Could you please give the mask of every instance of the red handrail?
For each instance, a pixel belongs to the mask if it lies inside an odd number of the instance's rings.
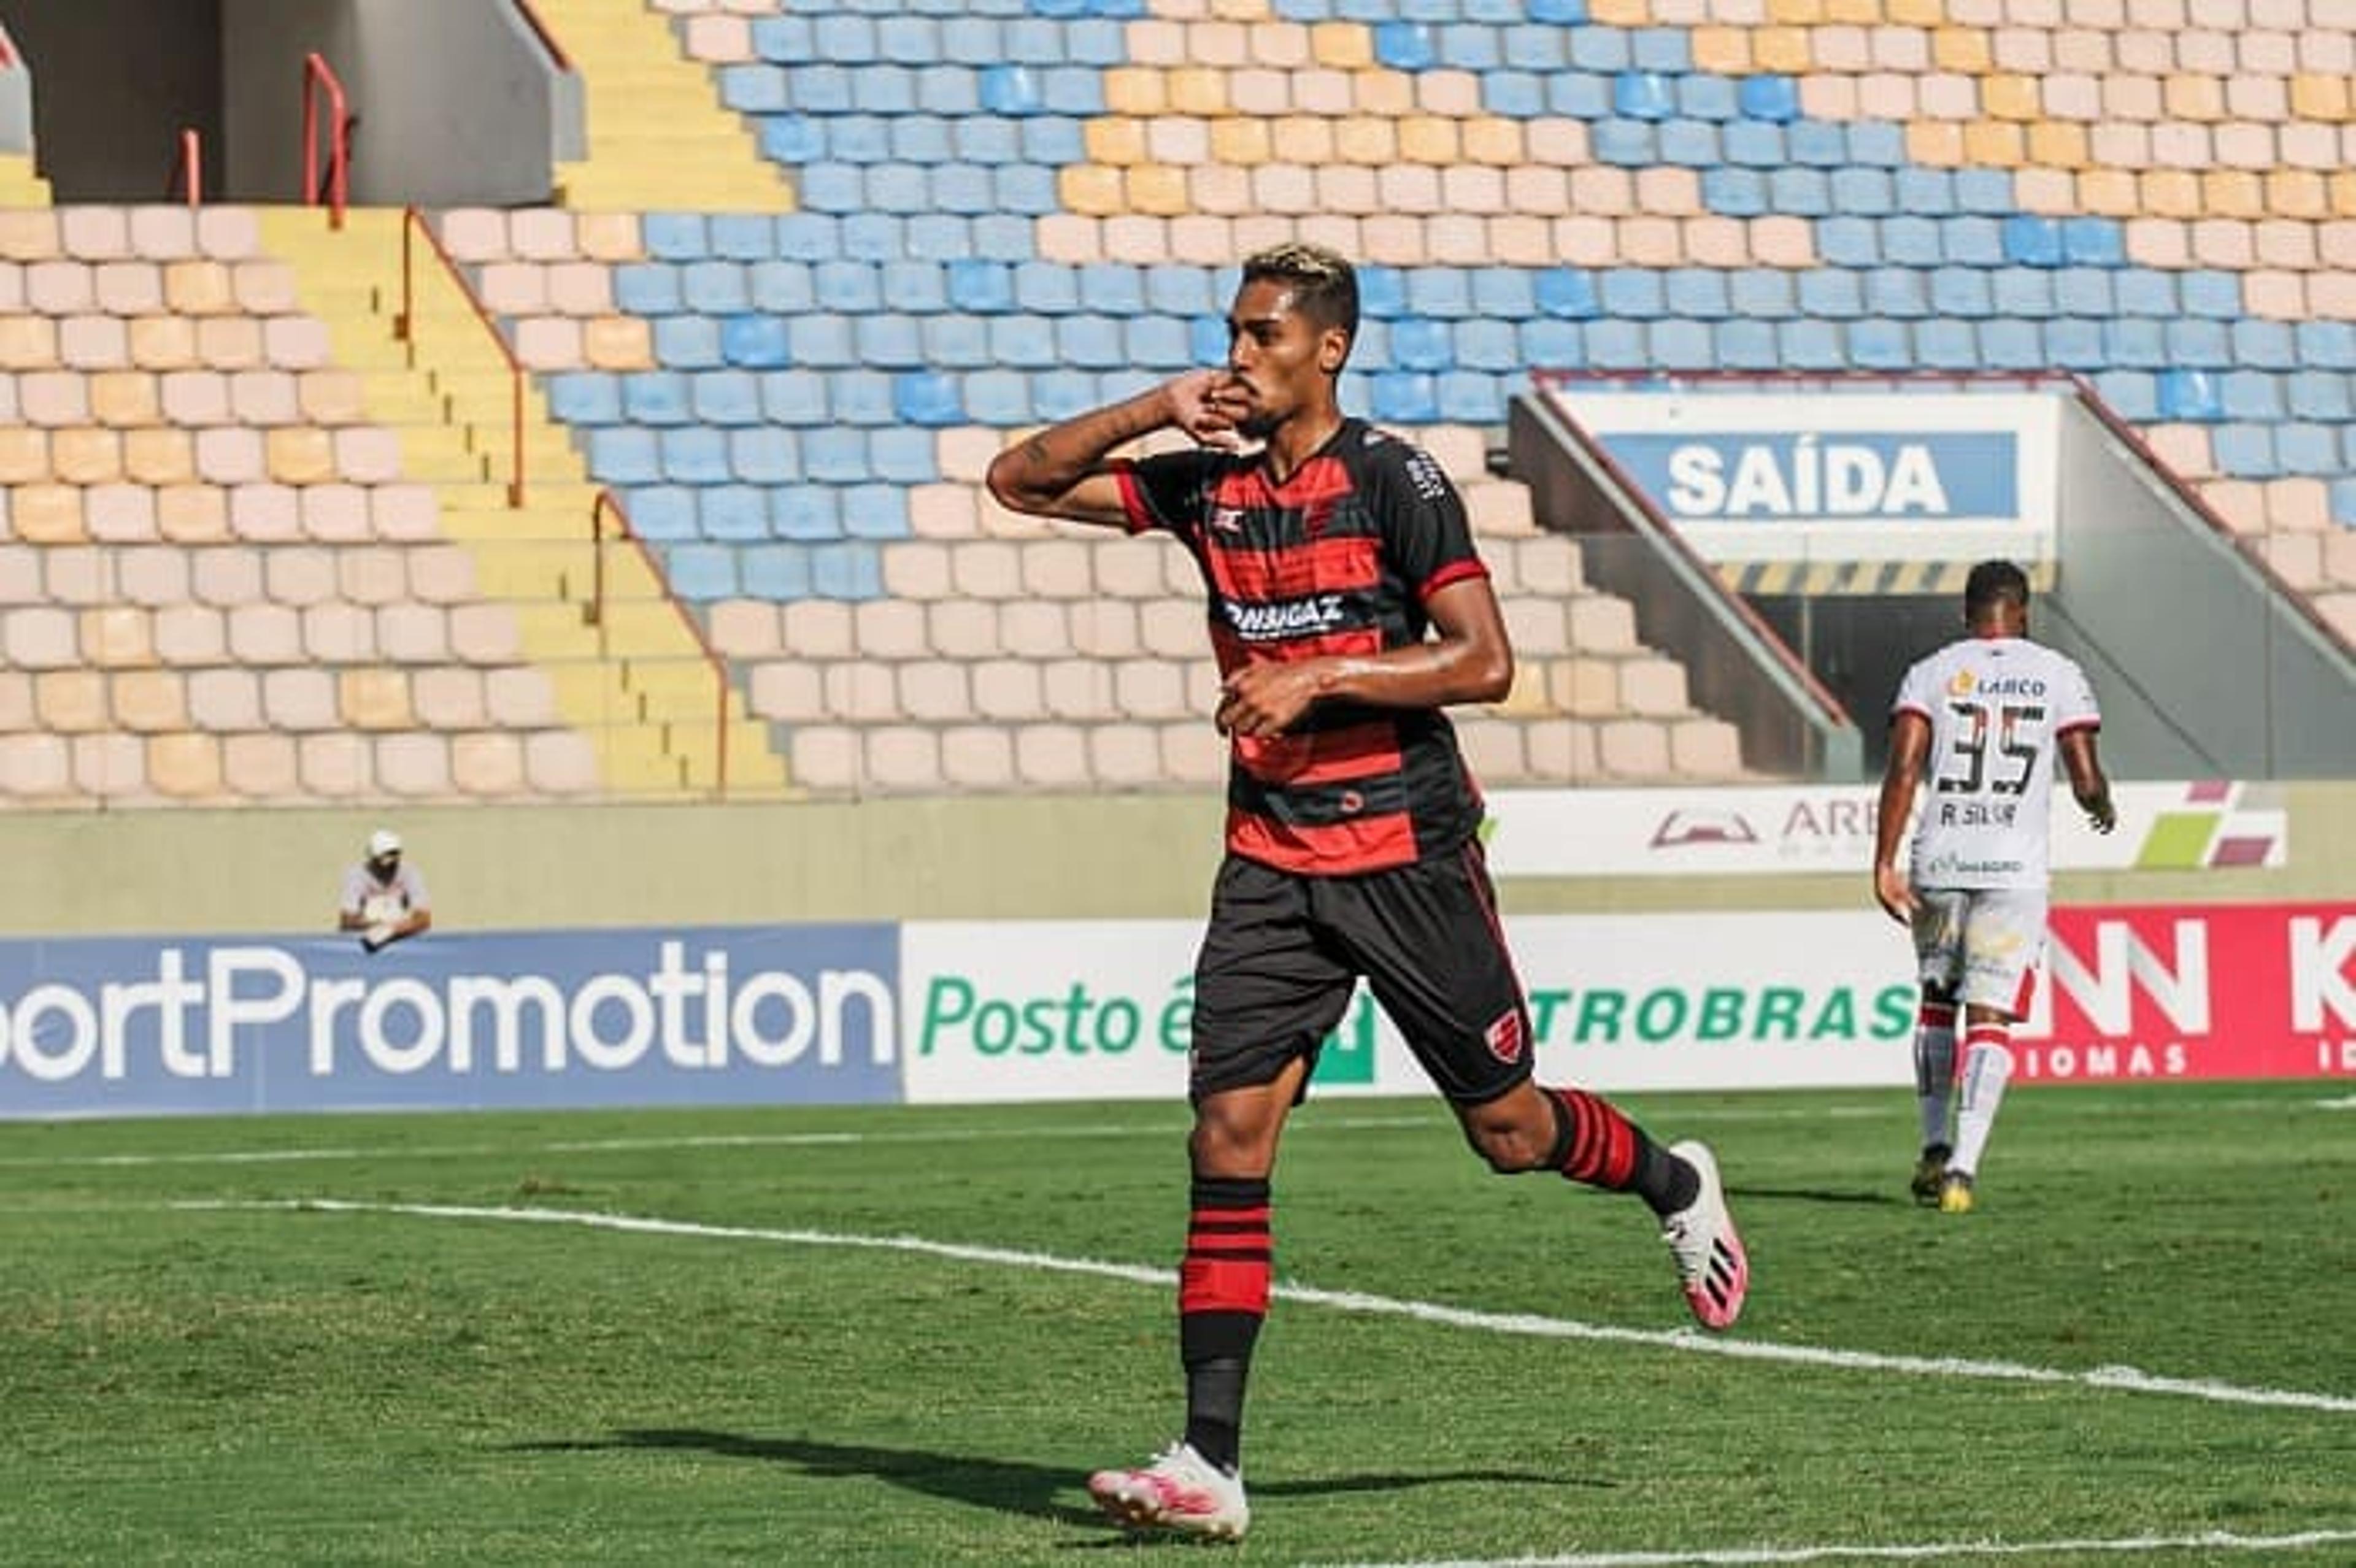
[[[729,757],[728,682],[726,666],[702,628],[674,591],[643,538],[637,533],[620,502],[610,487],[600,487],[592,503],[593,586],[587,618],[592,625],[604,625],[605,585],[604,519],[611,514],[621,537],[633,544],[713,674],[715,690],[715,743],[714,773],[716,793],[724,796],[728,788]]]
[[[394,325],[396,340],[413,343],[416,323],[412,232],[422,232],[508,366],[510,377],[512,451],[509,506],[519,509],[526,500],[525,413],[527,372],[499,330],[493,316],[467,280],[460,267],[426,222],[420,208],[413,205],[405,208],[402,235],[402,305]]]
[[[527,25],[537,37],[560,72],[571,72],[574,68],[552,31],[540,16],[530,0],[512,0]]]
[[[184,128],[179,134],[177,157],[166,183],[166,197],[170,198],[177,186],[184,197],[187,205],[193,208],[202,205],[201,145],[199,133],[193,128]]]
[[[330,208],[330,227],[341,229],[348,199],[349,136],[351,126],[344,87],[322,55],[315,51],[305,55],[303,78],[303,204],[316,207],[324,199]],[[331,114],[326,191],[323,198],[318,163],[318,96],[324,90]]]

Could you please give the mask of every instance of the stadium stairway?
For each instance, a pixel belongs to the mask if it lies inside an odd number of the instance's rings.
[[[327,325],[337,361],[359,374],[369,415],[398,434],[405,475],[436,489],[444,533],[471,554],[480,592],[515,605],[526,656],[549,675],[562,718],[593,741],[604,786],[616,795],[777,795],[787,789],[787,773],[765,725],[747,717],[741,694],[644,549],[624,539],[610,510],[599,517],[596,485],[528,378],[525,388],[523,467],[519,484],[512,459],[512,374],[507,360],[430,247],[412,237],[413,331],[408,343],[400,338],[403,213],[391,209],[351,209],[338,232],[315,209],[277,208],[260,214],[265,243],[294,268],[305,307]]]
[[[0,208],[27,208],[51,206],[52,198],[48,181],[37,174],[33,157],[29,155],[8,154],[0,155]]]
[[[616,5],[610,0],[539,0],[537,10],[584,82],[589,157],[558,169],[558,204],[582,210],[638,210],[678,208],[713,211],[786,211],[793,209],[793,193],[782,169],[759,155],[751,131],[741,117],[720,105],[712,76],[684,58],[666,19],[638,5]]]

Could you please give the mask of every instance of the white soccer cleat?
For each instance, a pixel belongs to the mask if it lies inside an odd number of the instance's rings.
[[[1173,1445],[1142,1468],[1103,1470],[1089,1477],[1087,1488],[1098,1506],[1110,1519],[1130,1529],[1167,1531],[1213,1540],[1240,1541],[1249,1524],[1249,1510],[1241,1479],[1205,1460],[1185,1442]]]
[[[1749,1276],[1747,1255],[1729,1211],[1713,1155],[1705,1144],[1690,1141],[1673,1145],[1668,1152],[1695,1167],[1701,1185],[1691,1205],[1665,1218],[1663,1237],[1671,1249],[1689,1307],[1703,1327],[1719,1331],[1731,1327],[1739,1317],[1747,1294]]]

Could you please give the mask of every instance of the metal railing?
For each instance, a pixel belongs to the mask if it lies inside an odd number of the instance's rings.
[[[525,414],[528,373],[498,328],[493,316],[416,205],[405,208],[402,229],[401,307],[394,326],[396,339],[414,345],[418,322],[413,235],[422,232],[449,280],[469,307],[507,367],[510,382],[511,470],[507,499],[510,508],[520,508],[526,502],[526,435]]]
[[[178,195],[191,209],[202,206],[201,142],[199,133],[195,128],[184,128],[179,133],[176,156],[166,179],[165,194],[167,200]]]
[[[586,614],[590,624],[604,629],[606,605],[605,520],[610,515],[616,525],[616,537],[633,546],[712,674],[714,692],[714,790],[720,797],[727,794],[729,776],[729,687],[726,665],[698,622],[676,592],[643,538],[637,534],[620,501],[610,487],[600,487],[592,502],[592,593]]]
[[[305,56],[303,70],[303,203],[309,206],[327,205],[331,228],[342,229],[348,206],[351,120],[343,86],[322,55],[315,51]],[[319,103],[323,94],[330,115],[325,184],[321,179],[319,137]]]

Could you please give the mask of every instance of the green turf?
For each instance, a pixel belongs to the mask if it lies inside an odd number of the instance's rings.
[[[1119,1542],[1087,1509],[1078,1477],[1173,1437],[1179,1413],[1167,1284],[914,1251],[368,1212],[175,1205],[313,1200],[556,1209],[767,1231],[922,1239],[1168,1272],[1183,1222],[1183,1108],[1138,1105],[356,1117],[0,1125],[0,1367],[8,1438],[0,1482],[0,1560],[37,1563],[1063,1563]],[[2319,1409],[2126,1389],[1699,1354],[1679,1342],[1547,1337],[1281,1299],[1261,1342],[1246,1457],[1257,1520],[1239,1561],[1295,1563],[1814,1546],[2356,1531],[2355,1109],[2325,1105],[2344,1085],[2024,1089],[2009,1101],[1973,1216],[1946,1218],[1907,1202],[1913,1114],[1904,1093],[1630,1097],[1630,1109],[1664,1137],[1706,1136],[1717,1147],[1754,1257],[1754,1294],[1735,1339],[1896,1358],[1973,1358],[2075,1375],[2102,1368],[2329,1397]],[[1687,1323],[1665,1253],[1635,1200],[1485,1173],[1433,1102],[1325,1100],[1297,1114],[1276,1188],[1280,1279],[1316,1289],[1661,1333]],[[2299,1552],[2142,1552],[2136,1563],[2356,1560],[2349,1539]],[[2119,1554],[2057,1552],[2006,1562],[2120,1563]]]

